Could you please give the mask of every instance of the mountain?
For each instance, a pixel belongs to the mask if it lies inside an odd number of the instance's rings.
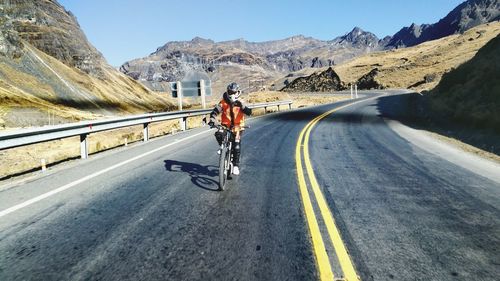
[[[500,23],[498,21],[477,26],[466,31],[462,34],[456,34],[410,47],[365,54],[343,63],[332,67],[344,84],[357,83],[359,89],[402,88],[407,88],[417,91],[430,90],[437,86],[443,76],[473,58],[479,50],[491,40],[500,34]],[[272,82],[278,89],[294,82],[293,78],[309,77],[313,73],[321,73],[329,68],[325,67],[318,69],[305,69],[285,76]],[[498,75],[494,67],[491,71],[492,75]],[[491,62],[500,64],[494,60],[494,55]]]
[[[154,94],[146,88],[108,65],[102,55],[88,42],[75,17],[55,0],[16,0],[0,2],[0,127],[13,127],[27,125],[37,125],[40,119],[45,121],[48,111],[52,112],[60,122],[85,119],[105,115],[140,113],[162,110],[173,104],[165,98]]]
[[[181,80],[192,73],[207,73],[208,79],[212,80],[217,92],[222,90],[227,83],[233,80],[244,84],[248,83],[248,88],[252,88],[252,81],[270,81],[290,72],[297,71],[306,68],[316,68],[332,66],[362,54],[382,49],[381,41],[373,34],[356,27],[351,32],[329,41],[324,41],[300,35],[278,40],[262,42],[251,42],[241,39],[219,42],[197,37],[189,41],[179,41],[169,42],[159,48],[149,56],[126,62],[120,67],[120,71],[156,91],[169,91],[168,81]]]
[[[403,28],[394,35],[380,39],[372,33],[368,32],[356,27],[348,33],[331,40],[324,41],[300,35],[280,40],[256,43],[240,39],[222,42],[216,42],[206,39],[198,38],[185,42],[169,42],[148,57],[124,63],[120,69],[124,73],[137,80],[153,90],[168,91],[168,83],[161,82],[183,79],[186,75],[192,72],[209,72],[207,79],[211,79],[217,91],[222,90],[225,83],[232,81],[228,77],[234,78],[240,83],[248,81],[248,90],[257,90],[251,87],[251,81],[263,81],[271,83],[279,78],[287,75],[292,72],[334,66],[366,54],[384,50],[414,46],[429,41],[464,32],[473,27],[489,22],[494,22],[500,20],[500,8],[498,0],[468,0],[458,6],[437,23],[420,25],[414,24]]]
[[[458,33],[462,33],[471,28],[485,23],[500,20],[500,5],[498,0],[468,0],[458,6],[454,9],[445,17],[438,22],[433,24],[423,24],[421,25],[413,24],[409,27],[405,27],[392,36],[386,46],[387,49],[413,46],[424,42],[441,38]]]

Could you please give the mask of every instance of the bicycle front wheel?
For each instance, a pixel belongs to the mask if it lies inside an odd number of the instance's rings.
[[[225,184],[228,177],[228,171],[227,167],[229,159],[229,151],[227,147],[224,147],[221,152],[219,160],[219,190],[224,190]]]

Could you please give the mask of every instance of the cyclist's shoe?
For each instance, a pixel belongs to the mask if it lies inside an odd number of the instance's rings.
[[[217,152],[218,155],[222,155],[221,154],[222,149],[218,149]]]
[[[238,166],[234,166],[233,169],[233,174],[235,175],[239,175],[240,174],[239,167]]]

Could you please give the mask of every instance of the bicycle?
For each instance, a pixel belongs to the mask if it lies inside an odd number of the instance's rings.
[[[233,157],[232,148],[233,142],[235,135],[232,131],[232,129],[221,125],[217,125],[212,127],[218,130],[222,130],[224,133],[224,138],[222,142],[220,147],[219,166],[219,190],[223,191],[224,190],[227,179],[230,179],[233,172]],[[249,128],[245,126],[244,128]]]

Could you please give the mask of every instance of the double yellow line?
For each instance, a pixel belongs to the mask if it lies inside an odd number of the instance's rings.
[[[312,241],[313,248],[321,281],[327,280],[332,281],[334,277],[329,257],[328,256],[310,196],[302,162],[304,162],[306,172],[309,183],[332,244],[341,267],[345,280],[350,281],[359,280],[350,257],[344,245],[332,214],[321,191],[312,167],[309,155],[309,149],[308,145],[312,128],[322,119],[331,114],[348,106],[359,102],[355,102],[326,112],[310,121],[301,132],[296,147],[296,152],[295,156],[299,188],[306,218]]]

